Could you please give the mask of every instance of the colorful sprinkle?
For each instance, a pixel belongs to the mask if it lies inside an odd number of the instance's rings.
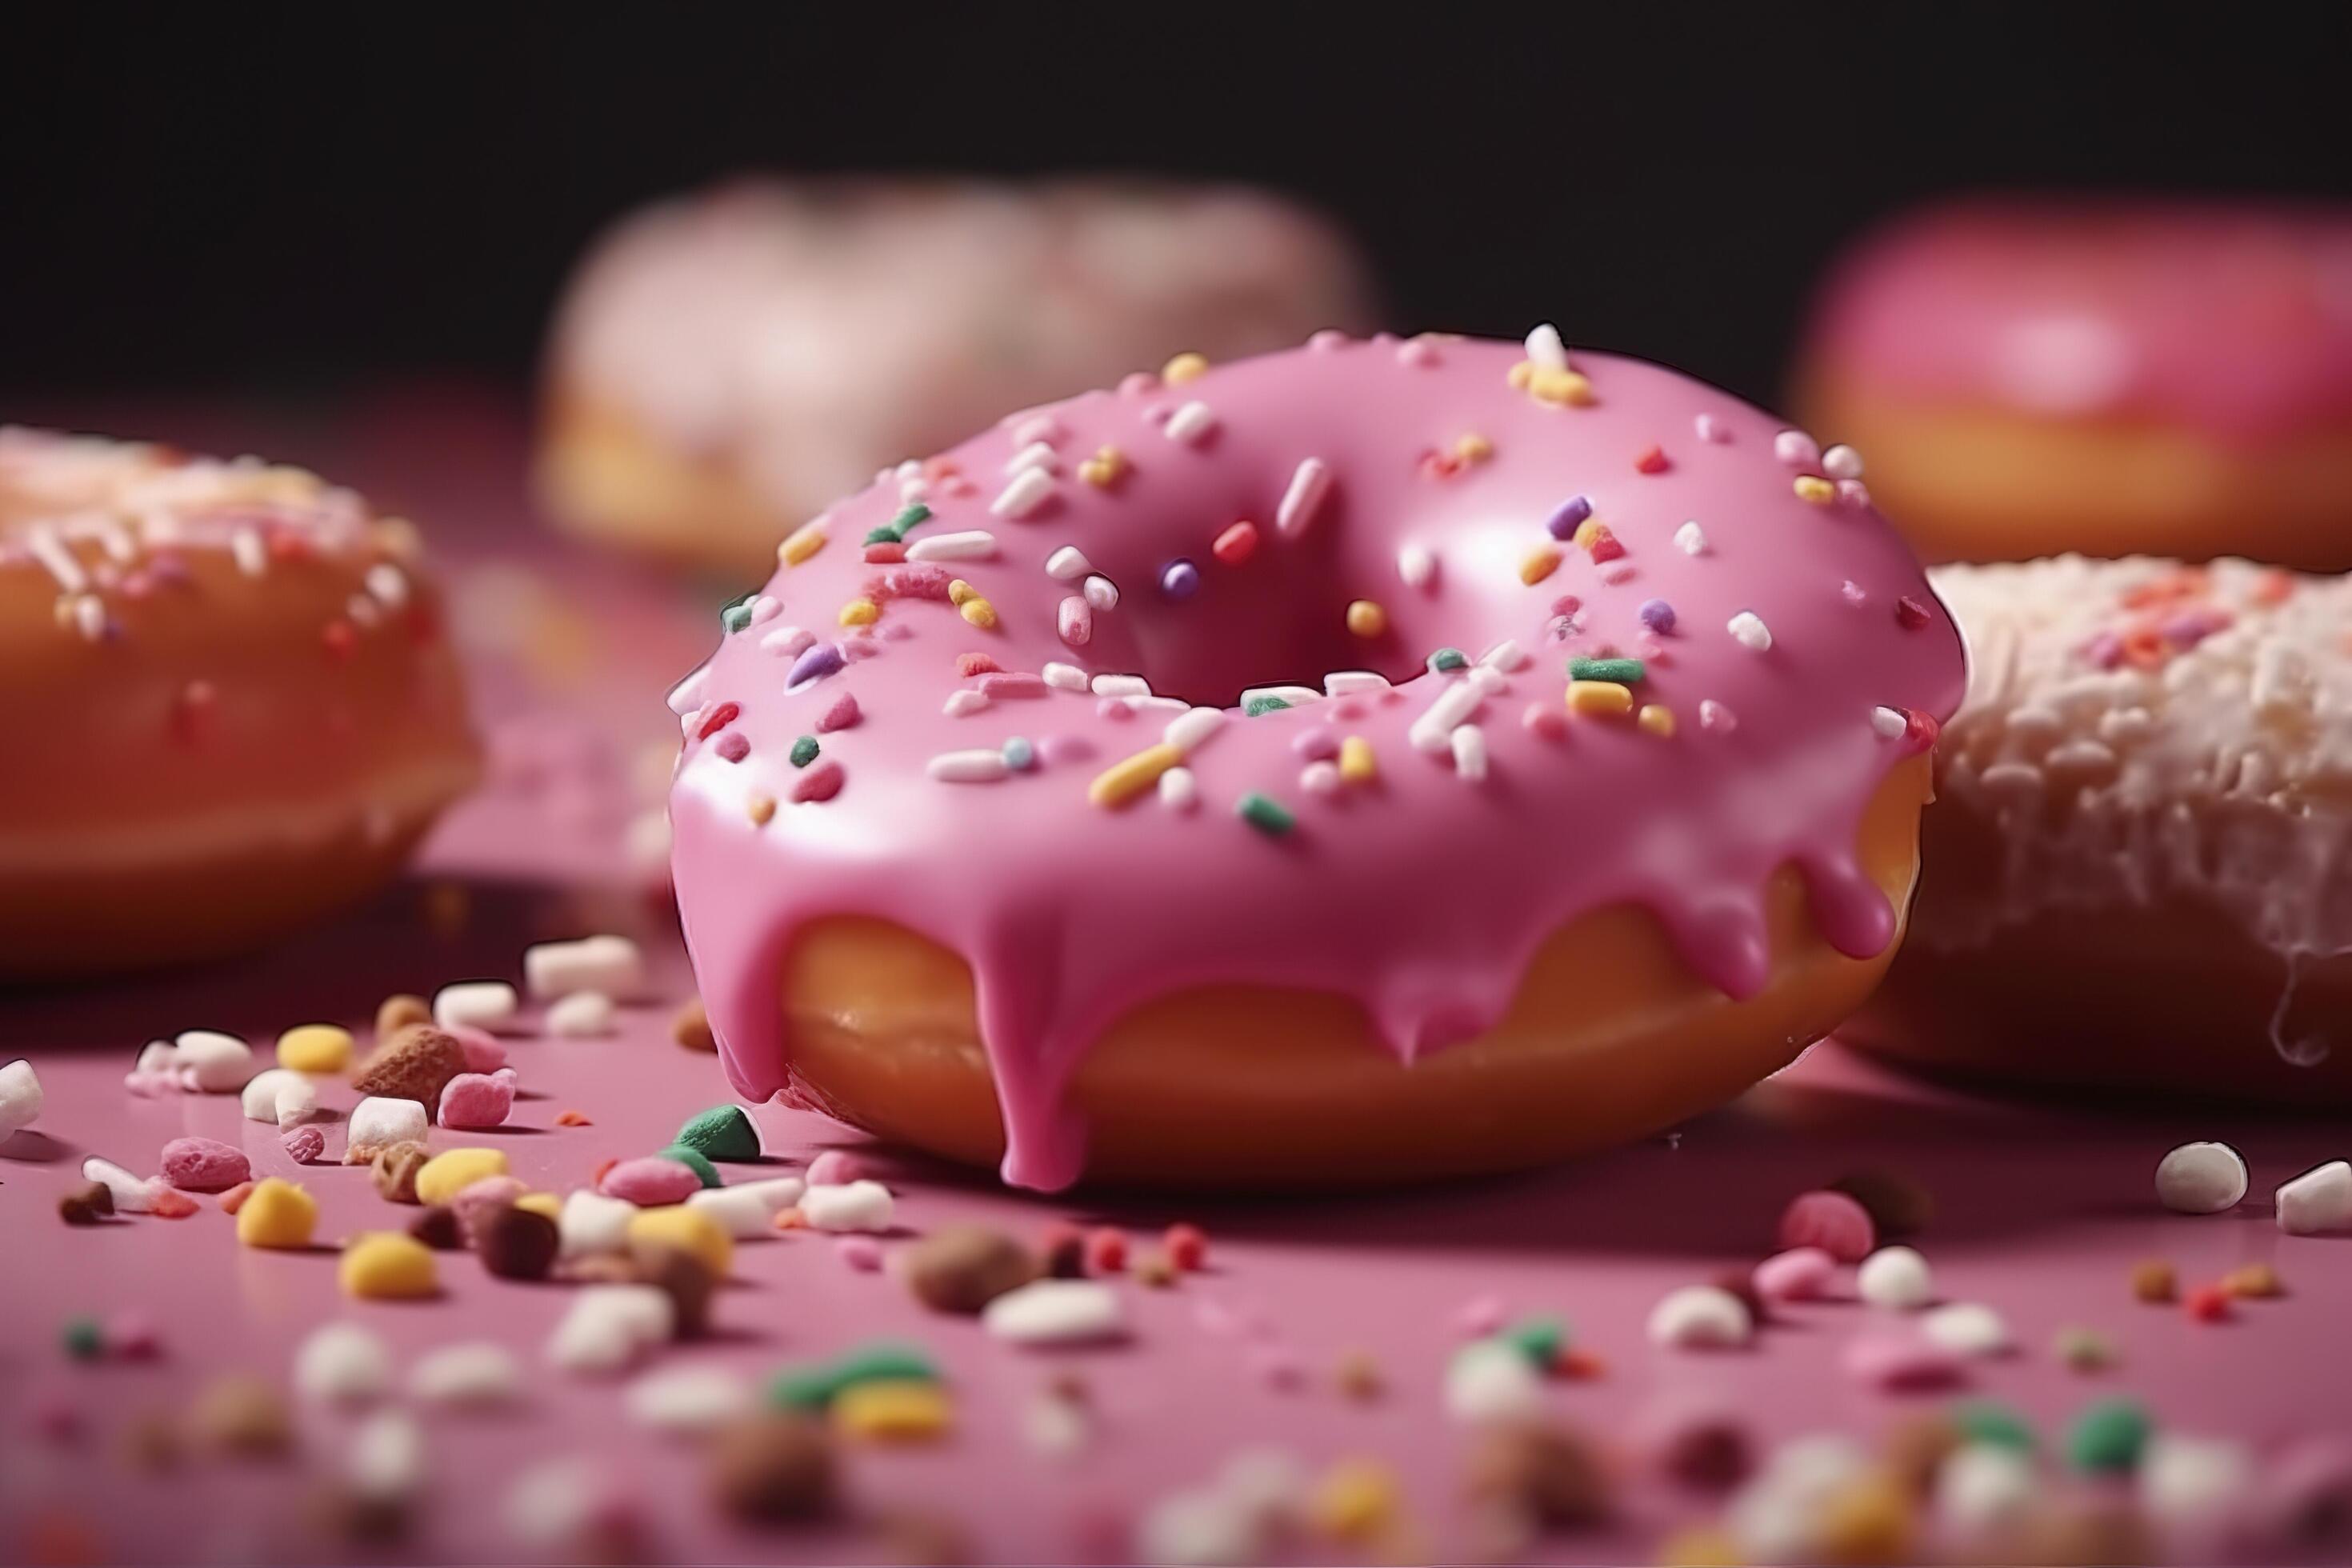
[[[1431,672],[1441,673],[1461,669],[1468,666],[1469,659],[1459,648],[1444,647],[1433,651],[1427,658],[1426,667]]]
[[[1199,570],[1189,561],[1181,558],[1171,562],[1162,568],[1160,577],[1160,588],[1163,595],[1171,600],[1182,600],[1191,597],[1198,591],[1200,581]]]
[[[1568,662],[1568,674],[1571,680],[1613,682],[1626,684],[1642,681],[1647,676],[1643,660],[1628,658],[1574,658]]]
[[[1234,523],[1218,534],[1212,545],[1212,554],[1219,562],[1229,566],[1238,566],[1248,561],[1255,552],[1259,541],[1258,531],[1254,523],[1244,521]]]
[[[1286,836],[1294,830],[1297,823],[1294,815],[1274,798],[1260,792],[1250,792],[1242,795],[1235,805],[1236,815],[1247,824],[1267,837],[1279,837]]]
[[[1555,538],[1564,541],[1575,539],[1578,530],[1592,514],[1592,503],[1587,496],[1580,494],[1570,497],[1559,504],[1546,521],[1547,531]]]
[[[1176,746],[1162,742],[1130,755],[1098,773],[1088,786],[1088,799],[1094,804],[1109,809],[1124,805],[1155,784],[1162,773],[1182,762],[1185,753]]]
[[[1277,532],[1288,538],[1303,532],[1315,520],[1331,486],[1331,476],[1328,466],[1318,458],[1307,458],[1299,463],[1277,509],[1276,522]]]
[[[1388,624],[1387,615],[1383,607],[1375,601],[1360,599],[1351,602],[1346,612],[1346,625],[1350,633],[1360,637],[1371,638],[1380,637],[1386,631]]]
[[[873,624],[879,616],[879,607],[873,600],[860,597],[850,601],[844,605],[838,614],[838,624],[844,626],[857,626]]]
[[[1664,472],[1670,468],[1670,461],[1661,447],[1654,445],[1643,449],[1635,456],[1633,465],[1637,471],[1645,475],[1654,475]]]
[[[1542,547],[1529,552],[1522,560],[1517,572],[1523,584],[1532,585],[1547,579],[1557,570],[1562,558],[1560,551],[1550,547]]]
[[[804,768],[816,760],[820,751],[819,743],[814,735],[803,734],[796,738],[790,750],[789,760],[794,768]]]
[[[826,543],[827,534],[823,519],[806,523],[786,538],[779,547],[779,558],[786,566],[797,566],[814,555]]]
[[[1567,689],[1566,702],[1569,710],[1579,715],[1621,717],[1631,713],[1633,709],[1633,693],[1624,684],[1608,680],[1572,680]]]
[[[1676,623],[1676,614],[1670,603],[1657,597],[1643,602],[1636,614],[1646,628],[1661,636],[1672,634]]]
[[[1794,492],[1799,499],[1814,505],[1826,505],[1836,499],[1836,489],[1830,481],[1817,476],[1806,475],[1798,477],[1793,482]]]
[[[1370,742],[1360,735],[1349,735],[1341,740],[1338,761],[1341,779],[1348,784],[1369,784],[1376,780],[1379,773],[1376,754]]]
[[[1181,385],[1197,379],[1211,367],[1205,355],[1193,352],[1177,353],[1166,362],[1160,374],[1163,383],[1170,385]]]
[[[1636,716],[1637,724],[1643,731],[1659,738],[1670,738],[1675,733],[1676,724],[1675,716],[1671,709],[1660,704],[1646,704],[1640,709]]]

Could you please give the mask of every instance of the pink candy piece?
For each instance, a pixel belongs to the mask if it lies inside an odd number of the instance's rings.
[[[1836,1258],[1819,1247],[1799,1247],[1775,1255],[1756,1266],[1751,1278],[1758,1295],[1768,1301],[1794,1301],[1818,1300],[1824,1294],[1837,1267]]]
[[[884,1263],[883,1250],[878,1241],[870,1235],[850,1235],[840,1237],[835,1244],[835,1254],[845,1266],[862,1271],[878,1271]]]
[[[1563,712],[1555,704],[1529,703],[1524,711],[1523,721],[1528,731],[1549,741],[1559,741],[1568,733],[1568,724]]]
[[[467,1071],[450,1079],[443,1090],[438,1106],[439,1125],[450,1129],[482,1129],[501,1126],[508,1118],[514,1098],[514,1082],[504,1077]]]
[[[852,728],[858,723],[862,715],[858,702],[853,695],[845,692],[836,699],[819,719],[815,727],[817,733],[828,733]]]
[[[183,1137],[165,1143],[161,1153],[160,1167],[163,1180],[184,1190],[209,1193],[224,1191],[251,1178],[250,1162],[241,1151],[213,1140],[198,1137]]]
[[[860,1179],[865,1175],[864,1164],[849,1152],[840,1150],[830,1150],[814,1157],[804,1173],[807,1185],[843,1185]]]
[[[1503,1324],[1506,1312],[1504,1303],[1496,1296],[1481,1296],[1465,1303],[1455,1313],[1454,1326],[1464,1337],[1477,1338],[1497,1331]]]
[[[665,1206],[683,1203],[688,1196],[701,1189],[702,1183],[695,1171],[679,1162],[656,1156],[627,1160],[607,1170],[598,1188],[604,1195],[627,1201],[642,1207]]]
[[[1867,1211],[1853,1197],[1837,1191],[1817,1190],[1798,1195],[1784,1211],[1779,1225],[1779,1243],[1785,1249],[1817,1247],[1840,1262],[1857,1263],[1876,1247],[1875,1227]]]
[[[482,1226],[496,1212],[510,1206],[530,1190],[525,1183],[509,1175],[490,1175],[477,1180],[457,1192],[449,1203],[465,1237],[471,1245]]]
[[[120,1359],[134,1361],[151,1360],[162,1355],[163,1342],[160,1329],[152,1318],[138,1310],[126,1310],[116,1314],[108,1321],[103,1331],[104,1342],[110,1353]]]
[[[281,1146],[289,1156],[299,1163],[307,1163],[316,1160],[323,1153],[326,1141],[324,1132],[315,1124],[304,1124],[287,1131],[281,1138]]]
[[[1887,1392],[1946,1388],[1962,1380],[1967,1370],[1962,1357],[1913,1331],[1902,1331],[1861,1334],[1848,1343],[1842,1356],[1844,1371],[1858,1382]]]
[[[173,1072],[134,1071],[124,1075],[124,1088],[131,1092],[144,1098],[158,1098],[181,1092],[183,1089],[178,1075]]]
[[[976,688],[984,695],[993,700],[1043,699],[1050,692],[1041,676],[1033,673],[1013,671],[992,673],[981,676]]]
[[[447,1030],[457,1041],[464,1055],[466,1072],[483,1074],[494,1072],[506,1064],[509,1056],[506,1046],[485,1031],[469,1026],[457,1026]]]

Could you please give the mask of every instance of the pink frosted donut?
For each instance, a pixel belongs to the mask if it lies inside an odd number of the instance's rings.
[[[1313,330],[1361,323],[1370,292],[1361,266],[1334,230],[1301,209],[1248,189],[1088,179],[1011,186],[965,181],[745,180],[634,214],[596,245],[568,293],[550,348],[541,491],[557,520],[587,534],[677,559],[765,571],[778,539],[836,496],[869,481],[877,467],[933,450],[1012,407],[1064,395],[1188,350],[1222,359],[1295,342]]]
[[[1565,351],[1547,327],[1518,345],[1435,337],[1313,342],[1167,384],[1151,375],[1024,414],[840,503],[793,536],[766,588],[729,608],[719,651],[672,695],[687,738],[672,796],[675,882],[706,1005],[732,1082],[754,1100],[784,1091],[885,1135],[1052,1188],[1086,1174],[1195,1183],[1338,1182],[1522,1164],[1648,1131],[1735,1094],[1833,1025],[1868,992],[1900,934],[1931,741],[1962,690],[1960,643],[1911,555],[1856,489],[1826,479],[1809,443],[1757,409],[1654,364]]]

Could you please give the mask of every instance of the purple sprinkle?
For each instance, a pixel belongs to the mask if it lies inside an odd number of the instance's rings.
[[[1570,497],[1559,504],[1547,521],[1547,529],[1555,539],[1570,540],[1579,526],[1592,515],[1592,505],[1589,498],[1580,494]]]
[[[1654,633],[1664,635],[1672,632],[1676,623],[1676,615],[1672,605],[1663,599],[1653,598],[1643,602],[1638,608],[1638,616],[1645,626]]]
[[[1327,728],[1301,730],[1293,739],[1292,749],[1299,757],[1310,761],[1325,761],[1337,757],[1340,748],[1339,738]]]
[[[1160,574],[1160,585],[1163,595],[1171,600],[1187,599],[1198,591],[1200,576],[1197,567],[1188,560],[1180,558],[1168,563]]]
[[[2124,656],[2124,646],[2121,638],[2112,632],[2102,631],[2092,637],[2085,646],[2084,652],[2091,663],[2100,669],[2113,669],[2121,663]]]
[[[730,763],[740,763],[747,756],[750,749],[750,742],[740,730],[730,730],[721,736],[716,745],[717,753],[724,760]]]
[[[806,683],[828,676],[840,670],[847,660],[837,645],[826,642],[817,642],[803,652],[795,660],[787,676],[787,690]]]

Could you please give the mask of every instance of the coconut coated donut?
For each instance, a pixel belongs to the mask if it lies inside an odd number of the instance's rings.
[[[1929,745],[1962,689],[1959,641],[1906,549],[1853,486],[1828,480],[1808,442],[1729,396],[1647,363],[1566,353],[1548,327],[1528,343],[1319,335],[1307,348],[1037,408],[845,500],[793,536],[765,590],[730,608],[719,652],[673,695],[687,737],[672,796],[675,886],[709,1015],[734,1086],[755,1100],[782,1091],[887,1136],[1051,1189],[1087,1175],[1223,1184],[1360,1181],[1522,1165],[1654,1130],[1738,1092],[1839,1021],[1869,992],[1900,933]]]
[[[550,354],[541,491],[554,518],[583,534],[685,561],[764,573],[778,540],[829,500],[868,481],[878,466],[940,447],[1010,408],[1105,384],[1128,368],[1192,350],[1220,359],[1297,342],[1312,330],[1360,322],[1369,293],[1362,268],[1337,234],[1305,212],[1249,190],[1088,181],[1016,187],[975,184],[808,180],[742,182],[633,215],[595,247],[562,307]]]
[[[1804,354],[1798,402],[1811,426],[1870,453],[1872,485],[1888,511],[1930,560],[2002,561],[2078,552],[2102,557],[2149,553],[2199,560],[2233,554],[2314,570],[2352,567],[2352,209],[2252,205],[2029,203],[1969,202],[1914,216],[1867,242],[1832,276]]]
[[[2019,565],[1938,569],[1934,583],[1966,631],[1973,656],[1969,692],[1937,752],[1937,797],[1923,821],[1923,887],[1907,945],[1869,1010],[1840,1037],[1930,1067],[2048,1085],[2161,1090],[2296,1104],[2352,1104],[2352,579],[2305,577],[2231,559],[2198,568],[2150,558],[2099,563],[2070,558]]]
[[[409,524],[374,516],[357,497],[296,468],[188,458],[161,447],[0,428],[0,711],[11,738],[0,776],[0,977],[113,970],[227,952],[301,923],[386,881],[443,805],[473,784],[478,765],[454,657]]]

